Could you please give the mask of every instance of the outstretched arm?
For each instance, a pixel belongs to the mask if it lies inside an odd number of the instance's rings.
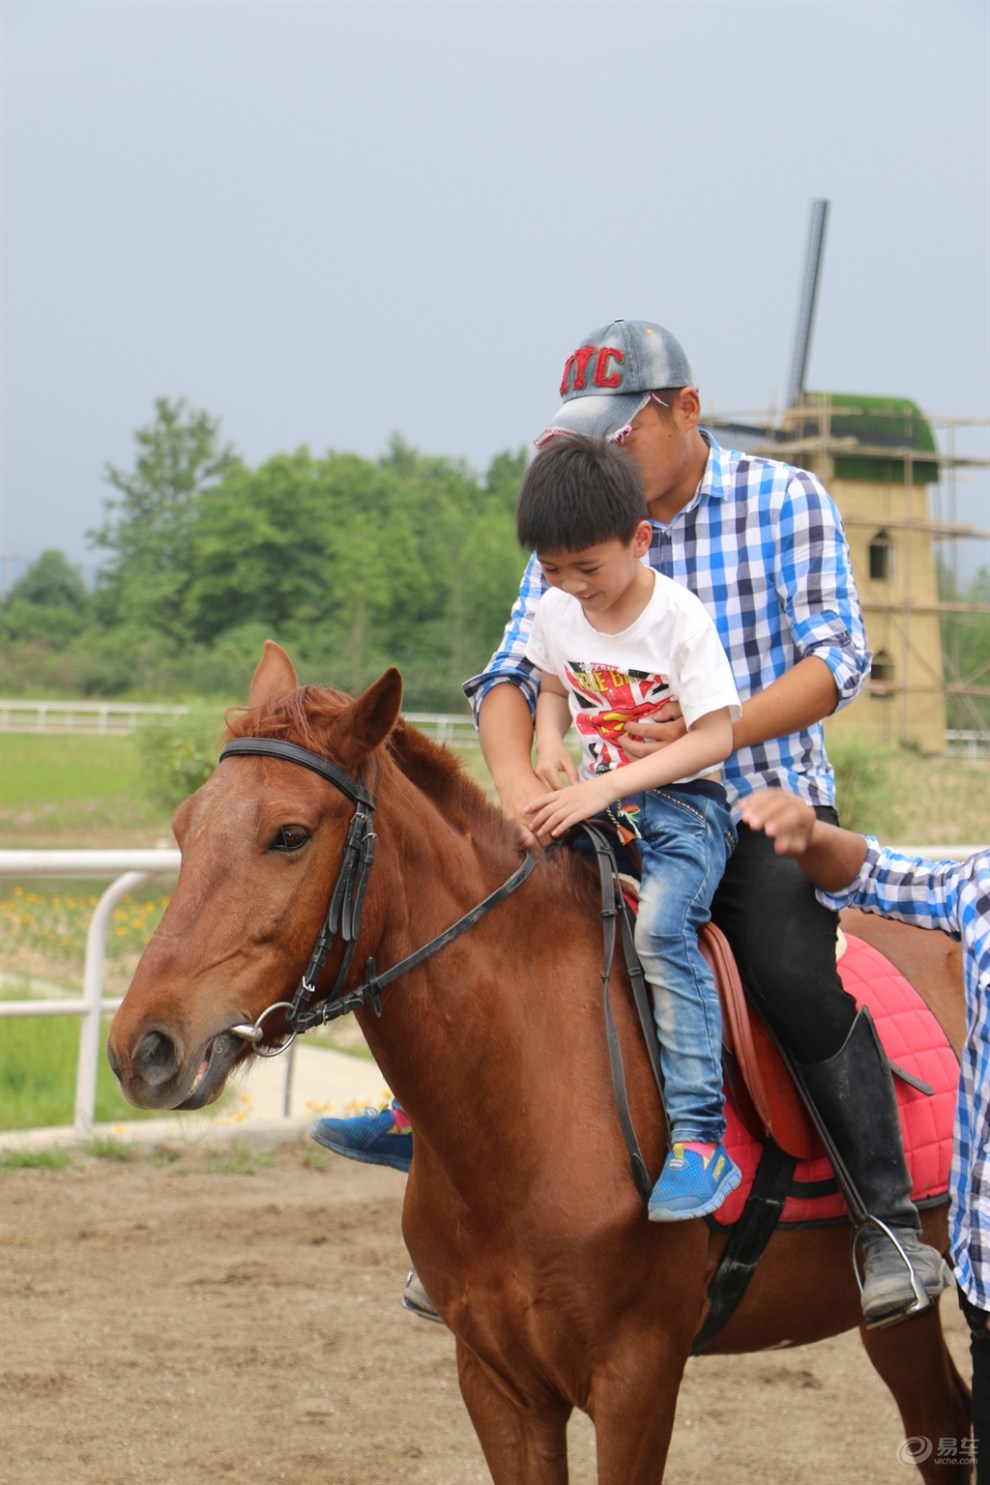
[[[866,858],[868,844],[864,836],[818,820],[812,806],[789,792],[779,789],[771,789],[746,796],[739,804],[740,820],[751,828],[763,830],[774,842],[776,854],[793,856],[814,884],[826,891],[837,892],[849,885],[857,876]]]

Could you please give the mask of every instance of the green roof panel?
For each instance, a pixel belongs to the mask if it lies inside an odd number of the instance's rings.
[[[862,452],[836,453],[834,457],[835,477],[841,479],[903,485],[909,482],[916,485],[938,483],[939,467],[936,461],[905,456],[905,451],[938,454],[931,427],[916,403],[909,399],[844,393],[806,393],[809,402],[817,396],[828,398],[831,407],[828,428],[831,439],[854,439],[863,446]],[[801,425],[804,436],[824,432],[820,420],[812,415],[802,417]]]

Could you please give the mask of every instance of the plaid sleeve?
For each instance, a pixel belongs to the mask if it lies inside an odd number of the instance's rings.
[[[818,657],[829,667],[837,688],[840,708],[855,698],[868,676],[872,655],[868,649],[861,607],[839,512],[820,482],[806,471],[794,470],[784,493],[778,520],[778,583],[781,599],[790,620],[794,644],[801,658]]]
[[[961,915],[960,892],[964,876],[959,863],[952,861],[933,862],[925,858],[907,857],[879,845],[875,837],[867,836],[867,856],[858,874],[848,887],[837,893],[817,892],[818,900],[837,911],[846,906],[856,907],[925,928],[942,930],[956,939],[961,938]]]
[[[463,691],[472,706],[476,725],[481,704],[494,685],[506,682],[515,684],[522,692],[533,715],[540,684],[540,672],[526,657],[526,648],[531,632],[536,608],[546,584],[537,559],[534,555],[529,561],[523,575],[519,592],[499,646],[482,672],[463,683]]]

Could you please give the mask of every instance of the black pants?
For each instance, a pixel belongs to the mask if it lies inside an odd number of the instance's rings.
[[[740,825],[738,842],[713,901],[712,917],[732,946],[746,989],[769,1026],[787,1050],[801,1063],[814,1064],[832,1057],[844,1043],[857,1011],[854,999],[845,992],[835,965],[836,914],[817,903],[814,887],[793,859],[775,855],[773,843],[763,832]],[[828,823],[838,823],[834,809],[818,807],[815,814]]]
[[[978,1485],[990,1485],[990,1333],[987,1329],[988,1312],[979,1308],[971,1302],[961,1289],[957,1289],[958,1302],[969,1326],[972,1363],[972,1411],[973,1433]]]

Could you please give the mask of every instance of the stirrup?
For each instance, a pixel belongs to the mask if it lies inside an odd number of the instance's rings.
[[[410,1269],[401,1298],[402,1307],[419,1318],[443,1325],[444,1321],[433,1305],[415,1269]]]
[[[867,1325],[867,1329],[884,1328],[928,1308],[933,1302],[900,1241],[889,1226],[877,1217],[867,1213],[866,1219],[854,1230],[852,1242],[852,1265],[861,1298],[864,1290],[864,1277],[861,1271],[857,1249],[864,1230],[869,1225],[880,1230],[890,1242],[908,1271],[914,1296],[914,1302],[909,1308],[890,1317]]]

